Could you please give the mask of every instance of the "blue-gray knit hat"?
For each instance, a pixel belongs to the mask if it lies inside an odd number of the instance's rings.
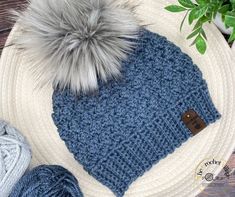
[[[202,77],[202,73],[192,61],[190,57],[182,52],[179,48],[165,38],[142,28],[139,34],[139,38],[135,48],[126,61],[122,61],[122,77],[118,80],[112,80],[107,83],[99,82],[99,90],[94,94],[84,94],[77,96],[68,89],[64,91],[55,90],[53,96],[53,106],[54,112],[52,116],[61,137],[65,142],[68,148],[74,155],[76,160],[81,164],[87,172],[103,184],[110,188],[116,196],[123,196],[130,184],[152,167],[152,166],[172,152],[189,138],[196,134],[208,125],[218,119],[220,115],[213,104],[209,94],[206,82]]]
[[[128,188],[130,184],[159,161],[171,153],[184,142],[221,116],[213,104],[208,91],[206,82],[202,77],[202,73],[187,55],[181,52],[179,48],[165,38],[140,27],[133,11],[135,6],[129,5],[128,1],[106,0],[41,0],[39,1],[30,1],[29,7],[24,11],[17,14],[18,20],[17,35],[13,41],[17,48],[23,51],[29,62],[33,62],[33,73],[37,81],[54,85],[53,104],[54,111],[52,116],[59,133],[69,149],[87,172],[109,188],[118,196],[122,196]]]

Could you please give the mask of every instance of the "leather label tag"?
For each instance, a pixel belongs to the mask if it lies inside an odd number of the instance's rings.
[[[184,123],[189,130],[190,130],[193,135],[196,135],[197,134],[207,126],[203,119],[192,109],[190,109],[184,113],[181,118]]]

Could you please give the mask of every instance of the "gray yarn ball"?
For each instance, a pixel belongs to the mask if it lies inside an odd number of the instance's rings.
[[[25,172],[29,165],[31,160],[31,152],[30,147],[26,141],[26,140],[17,129],[13,127],[6,122],[2,120],[0,120],[0,197],[8,197],[13,187]]]

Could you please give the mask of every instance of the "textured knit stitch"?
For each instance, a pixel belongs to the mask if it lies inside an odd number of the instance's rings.
[[[212,103],[206,84],[201,72],[188,55],[182,53],[180,49],[164,37],[144,29],[140,33],[139,39],[135,50],[122,65],[122,78],[116,81],[111,81],[107,84],[99,83],[99,91],[93,95],[82,95],[78,98],[67,90],[63,92],[55,90],[53,97],[53,104],[54,112],[52,116],[57,127],[59,134],[75,157],[83,166],[86,171],[113,191],[116,196],[123,196],[129,185],[160,160],[171,153],[185,141],[193,135],[191,133],[181,120],[182,114],[189,109],[196,111],[205,122],[208,125],[218,119],[220,115]]]
[[[26,173],[19,181],[15,186],[12,191],[9,197],[83,197],[83,195],[76,179],[69,171],[64,168],[60,166],[52,165],[41,165]]]
[[[31,160],[31,153],[30,148],[25,139],[19,132],[18,130],[8,124],[7,122],[0,120],[0,197],[8,197],[13,187],[25,172],[29,165]]]

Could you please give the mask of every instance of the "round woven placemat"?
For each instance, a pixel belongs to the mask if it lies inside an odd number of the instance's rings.
[[[167,12],[164,7],[177,1],[153,0],[143,0],[137,10],[139,16],[145,24],[150,24],[147,28],[153,31],[165,36],[177,45],[185,52],[189,54],[202,71],[204,77],[207,81],[212,98],[222,117],[219,121],[209,126],[196,136],[190,139],[173,153],[161,161],[133,183],[130,187],[125,196],[134,197],[142,196],[165,197],[185,197],[194,196],[200,192],[203,188],[201,181],[195,178],[196,169],[200,162],[208,158],[215,158],[219,160],[227,161],[232,152],[235,147],[235,98],[234,93],[235,87],[234,82],[235,70],[235,66],[232,60],[232,54],[231,50],[221,34],[212,24],[205,27],[208,38],[208,49],[205,55],[201,55],[196,51],[194,47],[189,47],[190,42],[185,39],[186,35],[190,33],[190,27],[185,25],[182,33],[179,32],[179,26],[184,14],[175,14]],[[86,173],[65,146],[64,142],[60,139],[51,117],[52,109],[52,88],[39,89],[35,88],[36,83],[29,70],[29,65],[27,62],[27,58],[18,53],[14,47],[6,47],[3,52],[0,62],[0,118],[4,119],[10,122],[19,129],[27,138],[32,147],[33,155],[32,163],[31,167],[41,164],[59,164],[70,170],[77,178],[85,196],[94,197],[109,197],[114,196],[111,191]],[[214,174],[218,174],[222,167],[218,166],[211,170]],[[14,29],[8,40],[8,44],[14,35]]]

